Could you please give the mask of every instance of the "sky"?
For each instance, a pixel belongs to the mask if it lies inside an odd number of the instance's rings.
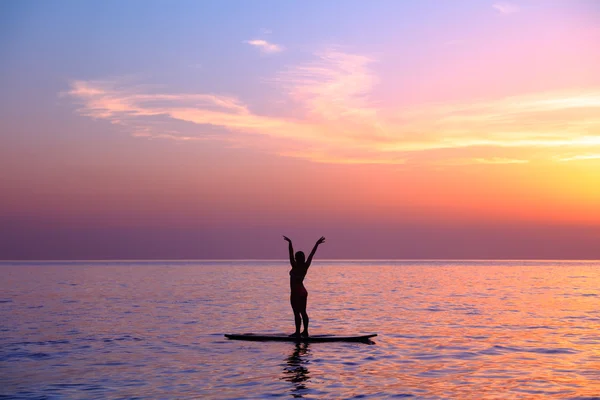
[[[281,235],[290,236],[296,248],[308,251],[320,236],[327,236],[318,257],[345,259],[600,259],[600,5],[595,0],[444,1],[354,0],[308,1],[166,1],[140,0],[103,2],[8,0],[0,4],[0,259],[284,259],[288,251]]]

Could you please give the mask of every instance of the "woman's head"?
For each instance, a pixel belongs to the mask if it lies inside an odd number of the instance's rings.
[[[298,263],[304,264],[305,262],[305,254],[301,251],[299,251],[295,253],[295,261]]]

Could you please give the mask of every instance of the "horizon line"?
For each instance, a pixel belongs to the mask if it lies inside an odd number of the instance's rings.
[[[255,259],[251,258],[229,259],[202,259],[197,259],[15,259],[11,260],[7,259],[0,259],[0,263],[9,263],[13,262],[17,263],[34,262],[159,262],[163,261],[168,262],[205,262],[258,261],[288,261],[288,258],[263,258]],[[558,258],[549,259],[541,258],[359,258],[355,259],[337,258],[329,258],[325,259],[321,258],[319,261],[378,261],[591,261],[600,262],[600,259],[588,259]]]

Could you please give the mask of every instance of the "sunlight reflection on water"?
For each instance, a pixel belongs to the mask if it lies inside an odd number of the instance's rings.
[[[357,343],[316,343],[310,344],[243,342],[225,340],[223,333],[263,332],[276,333],[294,331],[289,299],[288,268],[283,262],[238,261],[234,262],[162,262],[1,263],[0,324],[0,394],[12,398],[93,398],[120,397],[171,398],[253,398],[278,397],[327,398],[451,398],[470,399],[493,398],[584,398],[600,395],[600,283],[599,262],[552,262],[490,261],[472,262],[316,261],[306,278],[312,333],[378,333],[374,346]]]

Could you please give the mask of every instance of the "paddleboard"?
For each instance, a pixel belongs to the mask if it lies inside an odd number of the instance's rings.
[[[224,336],[230,339],[235,340],[258,341],[275,341],[298,342],[306,342],[310,343],[319,342],[369,342],[369,339],[378,335],[376,334],[343,336],[329,335],[312,335],[308,337],[292,337],[282,334],[264,334],[247,333],[243,334],[225,334]]]

